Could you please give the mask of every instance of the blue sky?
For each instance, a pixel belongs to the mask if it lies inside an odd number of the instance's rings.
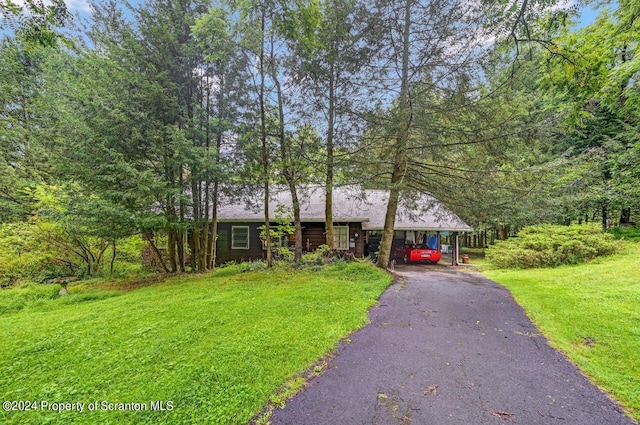
[[[79,12],[80,14],[84,14],[88,13],[90,0],[64,0],[69,9],[73,13]],[[594,21],[596,16],[597,16],[597,12],[594,6],[589,6],[580,8],[580,12],[581,18],[579,27],[585,26]],[[131,0],[131,3],[134,4],[138,3],[144,0]]]
[[[596,17],[597,17],[598,11],[597,7],[591,6],[587,6],[589,7],[584,7],[580,8],[580,23],[576,26],[579,28],[586,26],[595,21]]]
[[[64,0],[70,11],[74,14],[78,12],[82,15],[88,13],[90,0]],[[579,8],[580,9],[581,18],[580,27],[587,25],[595,20],[597,13],[593,6]],[[132,0],[131,3],[135,4],[140,2],[142,0]]]
[[[82,18],[87,18],[89,15],[91,0],[65,0],[69,10],[74,15],[78,15]],[[579,28],[583,27],[593,22],[598,14],[596,6],[580,7],[580,13],[579,24],[576,26]],[[143,0],[130,0],[131,4],[135,4],[145,1]],[[0,29],[0,34],[5,33],[5,29]],[[17,4],[21,2],[21,0],[16,0]],[[574,2],[570,0],[570,4]]]

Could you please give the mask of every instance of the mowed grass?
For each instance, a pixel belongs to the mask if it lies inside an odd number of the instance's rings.
[[[640,419],[640,242],[626,242],[622,247],[619,254],[601,258],[586,264],[548,269],[514,270],[485,270],[483,274],[509,288],[514,297],[554,346],[559,349],[596,383],[622,403],[636,420]]]
[[[204,275],[174,278],[161,283],[126,292],[106,291],[107,298],[75,294],[85,298],[75,302],[72,286],[70,296],[31,304],[16,312],[8,312],[0,316],[0,399],[21,401],[50,402],[79,402],[85,404],[84,412],[54,412],[48,411],[8,412],[0,409],[0,424],[246,424],[285,384],[337,346],[338,340],[367,323],[367,312],[392,280],[388,274],[365,264],[343,264],[318,271],[296,271],[286,268],[265,271],[230,274],[223,272]],[[140,403],[149,406],[151,401],[171,401],[172,411],[88,411],[88,404],[96,401],[111,403]]]

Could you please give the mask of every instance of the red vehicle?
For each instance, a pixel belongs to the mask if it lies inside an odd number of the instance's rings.
[[[426,245],[420,244],[405,244],[404,247],[395,247],[395,258],[402,258],[404,263],[415,262],[428,262],[432,264],[439,262],[441,258],[441,254],[439,250],[430,248]]]

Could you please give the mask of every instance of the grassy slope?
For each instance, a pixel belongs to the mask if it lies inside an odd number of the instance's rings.
[[[153,400],[172,400],[175,408],[169,412],[91,412],[58,414],[49,412],[0,412],[0,423],[208,423],[213,424],[246,423],[288,379],[304,370],[334,347],[337,341],[366,322],[368,310],[390,282],[388,274],[364,265],[350,264],[315,272],[307,271],[297,272],[286,269],[230,275],[207,275],[184,277],[103,299],[76,303],[62,299],[38,303],[19,312],[0,315],[0,397],[4,400],[47,400],[53,402],[147,402]]]
[[[621,402],[636,419],[640,419],[640,243],[626,243],[621,253],[612,257],[602,258],[587,264],[549,269],[517,270],[488,270],[483,272],[489,277],[506,286],[553,345],[562,351],[598,384]]]

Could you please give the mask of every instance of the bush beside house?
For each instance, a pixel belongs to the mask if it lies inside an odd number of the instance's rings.
[[[609,255],[615,252],[617,244],[613,235],[607,233],[603,233],[600,226],[596,224],[570,225],[572,226],[552,225],[542,225],[526,227],[519,232],[517,237],[498,242],[486,250],[486,259],[495,266],[501,268],[520,268],[553,267],[565,264],[576,264],[591,260],[599,256]]]

